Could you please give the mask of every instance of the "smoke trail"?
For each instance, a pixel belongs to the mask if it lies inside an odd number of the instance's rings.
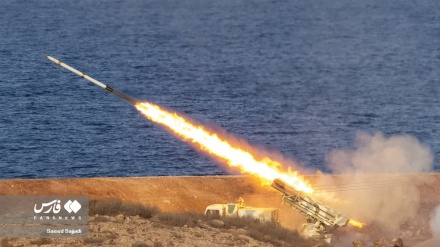
[[[429,147],[421,143],[414,137],[407,135],[396,135],[388,137],[379,132],[373,135],[362,133],[357,133],[354,149],[345,149],[333,151],[327,158],[328,165],[335,174],[353,174],[345,186],[352,184],[364,185],[359,187],[351,186],[354,190],[342,191],[347,187],[342,186],[336,187],[340,190],[335,198],[345,198],[345,201],[334,201],[333,204],[338,204],[337,207],[342,209],[346,214],[357,217],[369,223],[377,223],[391,236],[395,236],[401,224],[415,216],[419,207],[419,192],[417,188],[418,180],[409,173],[424,172],[432,171],[433,165],[433,155]],[[325,177],[319,183],[326,184],[332,183],[337,186],[337,182],[331,178]]]

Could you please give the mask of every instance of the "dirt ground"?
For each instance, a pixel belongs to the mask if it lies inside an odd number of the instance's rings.
[[[246,204],[258,207],[279,207],[281,202],[281,194],[268,186],[261,186],[261,182],[249,176],[164,176],[162,177],[95,178],[49,179],[16,179],[0,180],[0,195],[87,195],[90,199],[101,198],[116,198],[126,201],[155,205],[162,211],[173,212],[192,211],[203,212],[207,205],[218,203],[224,203],[236,201],[240,197],[244,198]],[[403,175],[401,176],[411,176],[430,182],[419,186],[421,201],[424,207],[422,210],[428,210],[440,203],[440,173],[419,174]],[[349,175],[335,176],[340,183],[349,183],[350,179]],[[306,176],[305,178],[313,185],[316,176]]]
[[[235,202],[239,197],[245,198],[245,204],[257,207],[276,207],[281,208],[281,215],[282,225],[289,228],[296,228],[301,223],[305,221],[305,217],[299,214],[285,205],[281,206],[281,194],[268,186],[261,186],[260,182],[254,178],[246,176],[182,176],[177,177],[95,178],[55,179],[18,179],[0,180],[0,195],[87,195],[90,199],[103,198],[117,198],[123,201],[154,205],[164,212],[183,212],[188,211],[203,212],[207,205],[219,203]],[[422,181],[429,181],[429,183],[419,183],[419,189],[421,200],[421,206],[419,210],[419,216],[428,218],[433,209],[440,204],[440,173],[430,173],[428,174],[414,174],[401,176],[410,176]],[[337,176],[336,181],[343,183],[351,181],[349,175]],[[313,184],[317,176],[309,176],[305,178]]]
[[[183,176],[181,177],[157,177],[101,178],[55,179],[22,179],[0,180],[0,195],[85,195],[90,197],[90,199],[101,198],[116,198],[127,201],[153,205],[157,206],[161,211],[174,212],[190,211],[203,212],[207,205],[217,203],[224,203],[236,201],[240,196],[246,198],[246,203],[250,205],[259,204],[263,206],[279,205],[281,201],[280,194],[268,186],[262,187],[259,182],[250,177],[240,176],[195,176],[193,177]]]

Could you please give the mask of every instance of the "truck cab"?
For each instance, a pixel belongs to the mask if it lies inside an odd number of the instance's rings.
[[[213,204],[208,206],[205,210],[205,215],[213,217],[248,217],[260,220],[262,222],[268,222],[279,223],[279,209],[275,208],[259,208],[247,206],[244,203],[244,199],[240,198],[237,203],[217,204]]]

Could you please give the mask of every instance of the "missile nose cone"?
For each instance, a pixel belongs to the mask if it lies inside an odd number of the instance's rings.
[[[56,59],[48,55],[45,55],[49,60],[57,64],[59,64],[59,61]]]

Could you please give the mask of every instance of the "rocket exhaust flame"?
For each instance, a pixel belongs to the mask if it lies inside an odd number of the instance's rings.
[[[258,161],[252,153],[238,147],[234,146],[227,140],[220,137],[218,135],[207,130],[202,126],[194,124],[178,114],[163,109],[159,106],[152,103],[144,102],[135,104],[135,107],[150,120],[165,127],[184,140],[195,144],[204,151],[210,154],[223,159],[231,167],[239,168],[241,172],[254,175],[269,182],[279,179],[301,192],[309,194],[313,193],[312,187],[295,172],[289,174],[277,168],[282,164],[267,157]],[[362,228],[365,224],[351,219],[347,222],[354,227]]]
[[[360,228],[364,227],[365,223],[360,222],[352,219],[350,219],[349,224],[351,224],[353,226]]]
[[[46,56],[49,60],[78,75],[133,105],[138,110],[150,120],[162,126],[167,128],[183,140],[193,143],[205,152],[222,159],[231,167],[238,168],[241,172],[253,175],[258,177],[269,185],[273,180],[278,179],[291,186],[300,192],[310,194],[314,191],[307,181],[297,174],[297,172],[285,171],[280,170],[281,165],[279,162],[266,157],[262,159],[258,159],[251,153],[237,146],[232,145],[229,140],[219,137],[216,133],[206,130],[203,126],[194,124],[177,113],[168,111],[155,104],[147,102],[140,102],[133,98],[111,87],[106,85],[87,75],[54,58],[50,56]],[[350,219],[349,223],[361,228],[364,224]]]
[[[226,161],[229,166],[237,168],[243,173],[254,175],[270,183],[278,178],[298,191],[311,195],[314,191],[310,185],[295,172],[287,172],[279,170],[280,163],[267,157],[260,160],[256,159],[253,154],[239,147],[233,146],[227,139],[223,139],[216,134],[207,130],[202,126],[196,125],[174,112],[170,112],[161,108],[161,107],[152,103],[145,102],[143,103],[138,103],[134,106],[150,120],[167,128],[182,139],[195,144],[203,150],[211,155],[218,157]],[[364,224],[360,222],[350,219],[348,223],[358,228],[362,228]]]
[[[151,103],[139,103],[134,106],[150,120],[168,128],[175,134],[187,141],[195,144],[201,148],[205,152],[225,160],[229,166],[239,168],[241,172],[255,175],[269,183],[278,178],[282,180],[293,187],[297,190],[306,193],[312,193],[313,189],[295,172],[287,173],[279,170],[280,163],[267,157],[261,160],[257,160],[251,153],[238,147],[233,146],[226,140],[221,138],[215,133],[210,132],[206,130],[201,126],[195,125],[176,113],[169,112],[164,110],[160,107]]]

